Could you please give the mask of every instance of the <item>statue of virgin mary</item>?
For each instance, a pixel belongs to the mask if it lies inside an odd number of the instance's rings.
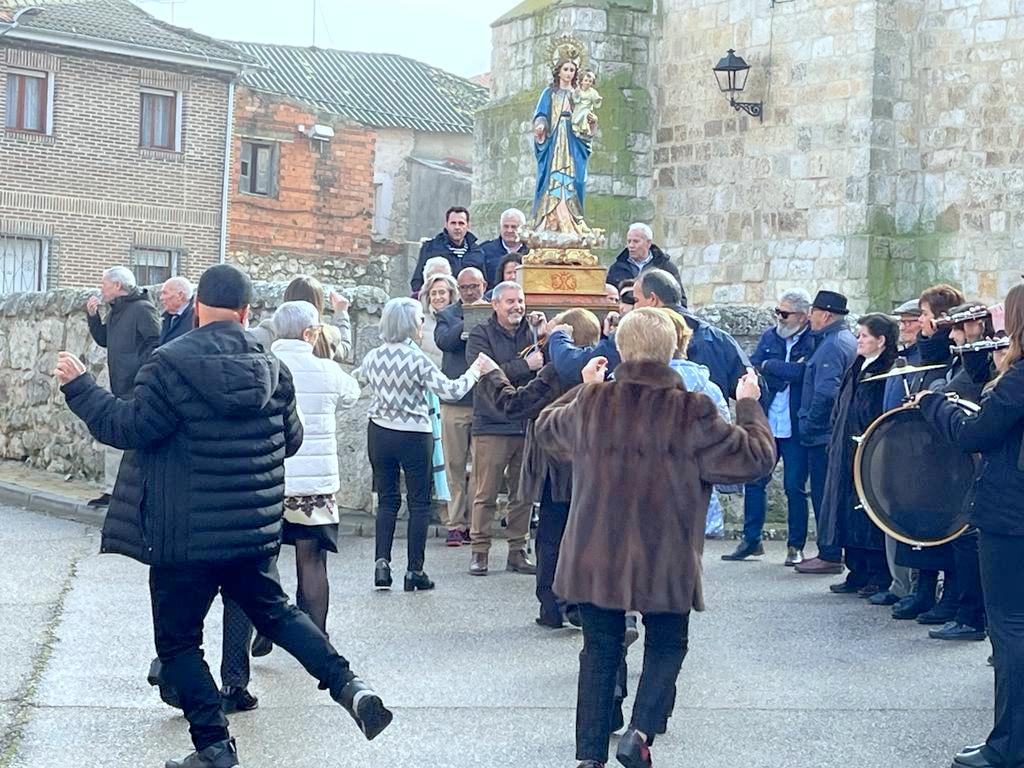
[[[573,97],[584,54],[582,44],[568,36],[562,36],[553,45],[553,81],[542,91],[534,116],[534,145],[537,164],[537,180],[533,206],[534,229],[583,236],[591,232],[583,217],[588,162],[591,152],[590,138],[576,135],[572,127]],[[597,122],[591,113],[589,119],[592,125]]]

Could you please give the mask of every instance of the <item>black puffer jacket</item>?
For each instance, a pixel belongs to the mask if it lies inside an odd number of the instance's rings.
[[[115,396],[122,398],[130,396],[136,374],[159,343],[161,332],[161,322],[156,308],[146,289],[135,289],[128,294],[114,298],[105,323],[96,315],[87,316],[90,333],[97,344],[107,349],[107,355],[111,390]]]
[[[273,555],[279,547],[284,490],[284,459],[297,451],[303,440],[291,374],[273,355],[262,351],[238,323],[218,322],[201,327],[158,349],[138,373],[132,399],[120,400],[98,387],[90,375],[84,375],[62,387],[70,409],[83,420],[99,442],[126,450],[103,529],[102,551],[123,554],[153,566],[196,562],[216,562]]]

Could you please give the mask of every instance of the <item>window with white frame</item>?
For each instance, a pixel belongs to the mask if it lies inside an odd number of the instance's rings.
[[[179,92],[150,89],[143,89],[140,96],[140,147],[179,152],[181,151],[182,98]]]
[[[50,135],[52,132],[53,94],[53,75],[47,72],[12,69],[7,72],[5,129]]]
[[[243,193],[264,196],[276,197],[277,191],[278,163],[278,149],[276,144],[243,140],[241,144],[239,191]]]
[[[46,290],[47,257],[47,242],[41,239],[16,236],[0,235],[0,295]]]
[[[135,276],[138,285],[147,286],[160,284],[178,273],[178,251],[167,249],[138,247],[132,249],[131,258],[131,268]]]

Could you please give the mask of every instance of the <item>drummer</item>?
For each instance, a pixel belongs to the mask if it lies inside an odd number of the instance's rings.
[[[916,585],[916,570],[910,567],[899,565],[896,561],[898,541],[886,533],[885,540],[886,559],[892,576],[892,583],[889,589],[872,596],[868,601],[874,606],[890,606],[898,603],[902,600],[908,602],[912,599]],[[921,310],[917,299],[910,299],[895,309],[894,315],[899,327],[899,354],[910,366],[919,363],[920,355],[917,346],[917,339],[921,326]],[[912,393],[916,390],[915,380],[921,376],[908,375],[889,378],[885,382],[883,411],[888,411],[900,406],[906,397],[908,391]]]
[[[918,399],[924,416],[964,452],[981,452],[983,464],[970,513],[971,522],[980,530],[981,575],[992,643],[995,672],[995,725],[984,745],[964,748],[954,759],[954,768],[1020,768],[1024,754],[1024,581],[1020,576],[1020,565],[1024,557],[1024,368],[1024,284],[1011,289],[1005,301],[1005,326],[1012,345],[1000,365],[1000,375],[986,391],[979,413],[970,416],[939,395],[925,392]]]
[[[891,579],[886,558],[883,532],[870,519],[858,503],[853,476],[855,445],[854,438],[863,434],[872,422],[882,414],[885,380],[871,378],[890,370],[897,356],[898,325],[883,314],[868,314],[858,319],[857,356],[845,375],[832,413],[833,427],[828,449],[829,457],[818,536],[819,546],[840,546],[844,549],[846,566],[849,571],[845,580],[829,587],[835,594],[854,594],[865,599],[890,588]]]

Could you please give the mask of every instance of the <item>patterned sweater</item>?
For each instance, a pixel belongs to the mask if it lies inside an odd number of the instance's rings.
[[[370,420],[381,427],[399,431],[431,433],[432,429],[426,395],[427,390],[434,392],[441,400],[457,401],[471,389],[480,377],[471,369],[457,379],[450,379],[443,374],[436,364],[412,341],[401,343],[386,343],[369,351],[358,368],[353,371],[353,376],[365,387],[369,387],[373,395],[369,413]]]

